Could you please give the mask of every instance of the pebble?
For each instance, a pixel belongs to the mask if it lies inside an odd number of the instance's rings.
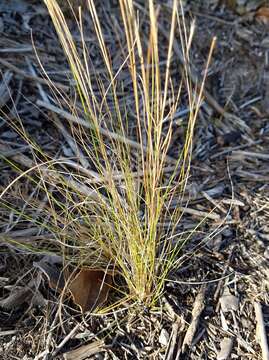
[[[264,257],[269,260],[269,250],[267,247],[266,250],[264,252]]]
[[[161,331],[160,335],[159,336],[159,343],[164,346],[167,346],[169,341],[169,333],[163,328]]]

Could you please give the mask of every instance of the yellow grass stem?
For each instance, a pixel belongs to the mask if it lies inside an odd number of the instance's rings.
[[[70,258],[74,249],[73,261],[80,265],[86,265],[105,269],[111,263],[125,280],[128,290],[126,295],[130,298],[149,303],[155,302],[161,294],[167,274],[173,269],[182,244],[173,241],[177,226],[182,217],[182,210],[170,211],[167,205],[177,193],[179,201],[183,195],[189,175],[194,128],[202,98],[202,94],[205,78],[199,91],[194,91],[189,77],[190,61],[190,48],[194,30],[193,24],[188,31],[180,1],[174,0],[173,3],[167,47],[165,71],[160,67],[160,40],[158,20],[161,15],[153,0],[148,0],[148,31],[142,30],[142,25],[133,0],[119,0],[124,37],[120,40],[125,43],[119,47],[122,63],[114,70],[113,56],[110,52],[105,40],[100,16],[93,0],[86,0],[104,71],[100,75],[94,67],[94,60],[87,46],[81,8],[73,12],[81,40],[80,47],[74,39],[64,15],[57,0],[44,0],[49,12],[74,78],[79,99],[78,107],[70,100],[70,107],[73,111],[72,118],[82,111],[84,117],[89,124],[88,128],[75,123],[70,124],[73,138],[87,159],[93,164],[93,175],[99,181],[92,181],[90,172],[70,173],[70,182],[65,181],[65,176],[52,176],[52,172],[59,172],[60,161],[46,176],[43,169],[50,161],[33,166],[32,170],[27,170],[24,175],[34,170],[39,170],[40,185],[48,198],[53,220],[53,232],[60,223],[64,225],[56,235],[63,251]],[[175,163],[175,167],[168,177],[165,172],[172,133],[173,117],[180,104],[181,94],[183,87],[187,88],[190,113],[185,133],[185,142]],[[171,64],[173,56],[173,44],[179,37],[185,62],[184,72],[177,75],[182,79],[176,84],[171,73]],[[121,80],[121,74],[128,72],[130,83],[129,96],[131,107],[120,94],[125,85]],[[58,180],[50,184],[61,197],[61,201],[48,189],[49,178]],[[139,151],[130,146],[130,142],[121,140],[128,137],[135,140],[139,145]],[[167,230],[161,225],[168,216],[172,226]],[[86,183],[89,190],[88,195],[79,190],[79,183],[83,189]],[[70,189],[71,180],[78,184]],[[136,129],[135,133],[130,131],[130,124]]]

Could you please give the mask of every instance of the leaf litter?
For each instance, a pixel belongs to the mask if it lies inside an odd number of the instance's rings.
[[[269,315],[268,306],[268,210],[269,196],[268,179],[269,129],[267,117],[267,77],[268,56],[266,43],[267,9],[248,1],[243,2],[199,1],[185,1],[186,16],[196,16],[196,32],[193,44],[193,78],[201,73],[212,36],[216,35],[218,39],[206,85],[205,101],[200,114],[193,145],[193,157],[191,175],[183,205],[188,205],[188,210],[178,228],[179,233],[189,232],[205,214],[212,213],[187,246],[177,270],[167,284],[160,308],[153,311],[142,308],[138,311],[130,308],[104,316],[90,315],[85,311],[96,305],[100,294],[100,303],[111,303],[108,289],[111,285],[111,278],[106,278],[97,270],[79,269],[70,284],[74,300],[85,313],[84,317],[68,304],[63,304],[60,316],[58,312],[58,295],[54,293],[55,283],[61,289],[68,285],[61,279],[62,269],[50,259],[50,267],[41,269],[43,255],[32,255],[30,245],[40,241],[53,241],[48,233],[37,230],[18,213],[1,206],[1,278],[5,279],[1,290],[0,317],[5,325],[0,331],[11,331],[10,335],[1,335],[0,345],[4,359],[15,357],[32,359],[53,353],[60,358],[85,358],[99,352],[100,358],[164,359],[165,354],[171,358],[208,359],[235,357],[245,359],[258,359],[267,352],[264,332],[256,337],[256,322],[260,328],[267,327]],[[35,45],[46,71],[62,91],[71,91],[66,64],[44,7],[37,1],[0,2],[1,26],[1,87],[1,108],[15,120],[19,114],[28,132],[39,145],[54,157],[74,150],[61,131],[57,129],[46,115],[46,109],[35,105],[41,99],[37,84],[49,95],[48,81],[40,71],[32,45],[30,27],[33,31]],[[15,177],[15,171],[6,160],[13,160],[22,170],[32,167],[31,149],[0,115],[1,190]],[[8,203],[20,207],[15,193],[19,193],[26,199],[34,198],[35,191],[27,181],[14,187],[8,195]],[[103,12],[107,39],[111,36],[108,24],[109,14],[117,15],[117,4],[113,0]],[[173,130],[175,144],[181,141],[182,134],[178,124],[184,123],[184,102]],[[197,315],[194,314],[195,304],[205,283],[207,294]],[[164,24],[169,5],[161,5]],[[46,207],[46,200],[37,197],[40,209]],[[26,56],[35,69],[35,75],[29,71]],[[184,346],[184,340],[191,332],[188,348]],[[22,275],[30,271],[31,277],[25,281]],[[92,285],[85,289],[84,283],[95,284],[92,295]],[[177,152],[175,146],[170,151],[171,158]],[[95,39],[90,39],[93,53]],[[99,67],[97,56],[96,71],[102,71]],[[24,244],[25,248],[17,247],[16,243]],[[254,308],[253,298],[259,305]],[[137,1],[139,9],[144,3]],[[39,270],[46,276],[41,279]],[[64,130],[70,132],[67,123]],[[175,46],[174,53],[180,55]],[[47,178],[55,179],[51,173]],[[16,107],[10,100],[11,94]],[[175,323],[177,331],[172,331]]]

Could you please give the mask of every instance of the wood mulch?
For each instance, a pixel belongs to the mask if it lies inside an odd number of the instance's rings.
[[[38,228],[21,220],[21,214],[30,210],[27,205],[35,194],[26,179],[8,192],[8,201],[23,211],[19,214],[9,209],[4,196],[0,205],[0,359],[230,359],[266,359],[265,343],[261,341],[269,325],[269,272],[268,268],[269,254],[269,101],[268,38],[269,20],[257,12],[260,5],[250,1],[241,6],[223,1],[185,1],[186,20],[196,19],[196,31],[192,47],[192,80],[201,79],[213,35],[218,38],[207,77],[205,98],[200,112],[193,143],[192,170],[183,206],[188,205],[183,221],[179,225],[179,232],[191,231],[209,214],[206,220],[184,248],[179,268],[171,276],[157,309],[130,306],[104,316],[88,314],[83,316],[68,303],[59,308],[58,295],[49,289],[46,279],[33,264],[40,256],[6,243],[7,236],[18,242],[27,244],[45,236]],[[0,193],[17,174],[6,159],[12,160],[25,169],[33,165],[30,147],[14,129],[20,118],[29,135],[43,149],[54,156],[69,157],[73,150],[65,135],[65,128],[53,123],[52,111],[46,100],[53,100],[49,82],[40,66],[40,62],[60,93],[72,95],[73,82],[46,9],[40,1],[14,0],[1,0],[0,6]],[[118,1],[95,2],[103,16],[105,35],[110,51],[117,51],[112,29],[119,12]],[[175,121],[170,156],[174,156],[182,137],[181,124],[186,123],[187,110],[184,96]],[[170,2],[165,5],[160,1],[160,21],[165,30],[168,26],[166,18],[171,9]],[[172,64],[176,69],[180,55],[175,46]],[[94,35],[89,35],[92,52],[96,51]],[[137,1],[137,9],[143,9],[143,1]],[[96,71],[103,72],[96,59]]]

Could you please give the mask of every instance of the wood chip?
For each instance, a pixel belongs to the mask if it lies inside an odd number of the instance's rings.
[[[104,351],[104,342],[100,340],[96,341],[86,345],[84,345],[74,350],[68,352],[64,354],[64,359],[67,360],[83,360],[91,356],[101,352]]]

